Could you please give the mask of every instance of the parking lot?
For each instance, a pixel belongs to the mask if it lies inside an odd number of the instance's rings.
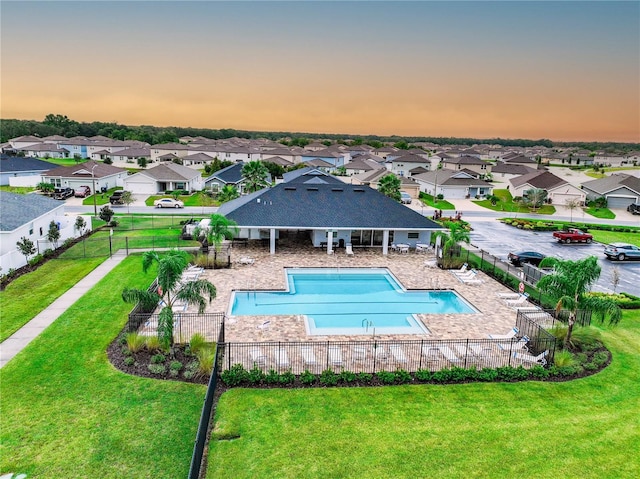
[[[495,220],[482,221],[478,220],[472,220],[471,244],[505,261],[509,252],[528,251],[537,251],[547,256],[551,256],[562,259],[576,260],[591,256],[597,256],[602,269],[600,278],[593,289],[599,291],[613,292],[612,275],[613,268],[617,268],[620,273],[620,281],[616,289],[617,293],[623,291],[640,297],[640,261],[630,261],[620,262],[607,260],[603,253],[604,245],[598,243],[565,245],[560,243],[552,236],[552,232],[535,232],[521,230],[504,224]]]

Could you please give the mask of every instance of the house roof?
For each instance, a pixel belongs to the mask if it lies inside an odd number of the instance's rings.
[[[412,176],[413,179],[417,181],[423,181],[427,183],[434,184],[441,186],[454,186],[465,187],[482,185],[483,186],[490,186],[488,183],[475,177],[470,174],[463,171],[457,171],[445,169],[440,169],[427,172]]]
[[[110,154],[116,156],[124,156],[132,158],[135,157],[150,157],[150,148],[127,148]],[[99,151],[95,153],[100,153]]]
[[[384,169],[383,165],[372,159],[367,158],[363,155],[359,155],[351,161],[344,166],[346,170],[359,170],[368,171],[380,169]]]
[[[279,156],[272,156],[274,157],[263,158],[262,162],[268,163],[272,163],[280,166],[287,167],[292,165],[294,164],[290,161],[285,159]]]
[[[43,160],[27,157],[20,157],[1,155],[0,158],[0,172],[5,173],[11,172],[13,173],[17,172],[38,171],[47,171],[51,169],[52,164]]]
[[[315,168],[306,167],[283,174],[283,179],[285,183],[306,183],[329,184],[344,184],[341,180],[329,174]]]
[[[290,228],[303,229],[342,228],[375,229],[428,229],[432,230],[441,229],[440,225],[426,218],[419,213],[366,186],[349,185],[344,183],[340,185],[320,184],[315,185],[283,183],[274,187],[264,189],[246,197],[224,203],[218,212],[237,222],[240,227]]]
[[[102,178],[126,172],[125,169],[106,164],[101,162],[97,162],[92,160],[84,163],[70,166],[64,166],[49,170],[42,175],[49,177],[72,178],[92,178],[92,169],[94,178]]]
[[[187,181],[200,176],[200,172],[191,168],[173,163],[168,163],[164,164],[161,164],[135,174],[127,178],[129,179],[137,175],[145,175],[159,181]]]
[[[445,163],[463,165],[482,165],[486,164],[486,162],[477,157],[473,156],[464,155],[464,156],[443,159],[444,164]]]
[[[212,161],[213,157],[204,153],[199,152],[201,153],[195,153],[184,157],[183,160],[196,161]]]
[[[339,158],[345,156],[345,152],[331,150],[327,148],[323,149],[324,150],[310,151],[301,155],[305,157],[322,158]]]
[[[547,189],[555,188],[567,182],[548,171],[541,171],[537,170],[531,173],[514,178],[510,180],[514,187],[518,187],[523,185],[528,184],[535,188],[548,190]]]
[[[241,162],[238,162],[217,171],[212,174],[212,175],[205,179],[205,184],[215,179],[217,179],[226,184],[237,184],[242,181],[242,169],[245,163]]]
[[[516,175],[524,175],[538,171],[531,167],[525,165],[517,164],[513,164],[498,162],[492,169],[492,173],[496,174],[499,173],[509,174]]]
[[[415,154],[408,153],[410,154],[405,154],[401,156],[393,158],[392,163],[396,163],[400,162],[405,163],[428,163],[431,161]]]
[[[57,147],[57,145],[52,143],[39,143],[19,148],[17,150],[26,151],[30,151],[51,152],[67,153],[70,152],[66,149]]]
[[[64,204],[50,198],[37,194],[31,194],[23,195],[0,191],[0,203],[2,206],[2,213],[0,216],[0,231],[5,232],[11,232],[27,223],[36,219],[43,215],[64,205]]]
[[[589,181],[581,184],[586,188],[600,194],[605,194],[622,187],[625,187],[637,193],[640,193],[640,178],[630,175],[622,173],[614,174],[598,179]]]
[[[507,157],[508,156],[503,157],[503,161],[505,162],[512,163],[518,163],[535,164],[538,162],[535,160],[520,154],[516,154],[515,156],[511,156]]]
[[[311,160],[306,162],[305,163],[311,166],[317,167],[330,168],[334,167],[334,165],[323,160],[319,158],[315,158]]]

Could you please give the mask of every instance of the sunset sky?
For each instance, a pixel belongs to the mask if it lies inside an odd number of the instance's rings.
[[[15,2],[1,1],[1,118],[42,119],[49,113],[64,114],[77,121],[114,121],[125,124],[330,133],[491,138],[496,137],[565,140],[640,141],[640,2],[520,2],[135,2]]]

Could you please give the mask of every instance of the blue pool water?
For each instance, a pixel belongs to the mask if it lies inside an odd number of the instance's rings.
[[[286,270],[288,291],[235,291],[231,298],[230,315],[236,316],[247,315],[255,316],[266,315],[304,315],[308,334],[314,335],[349,334],[372,334],[374,327],[376,334],[409,334],[428,333],[428,331],[414,315],[419,313],[430,314],[473,313],[478,312],[454,291],[405,290],[386,268],[339,269],[329,268],[291,268]]]

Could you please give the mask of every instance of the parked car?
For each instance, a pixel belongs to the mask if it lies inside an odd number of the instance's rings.
[[[115,205],[120,205],[124,204],[122,197],[124,190],[115,190],[109,198],[109,200],[110,204]]]
[[[635,215],[640,215],[640,203],[633,203],[635,204],[631,204],[627,207],[627,211]]]
[[[625,243],[613,243],[606,246],[604,250],[604,253],[608,259],[612,260],[615,259],[620,261],[635,259],[640,259],[640,247],[633,245]]]
[[[412,203],[412,199],[410,195],[409,194],[405,192],[401,192],[401,203],[404,204],[410,204]]]
[[[159,208],[182,208],[184,207],[184,203],[182,201],[173,199],[174,198],[163,198],[154,201],[154,207]]]
[[[63,200],[67,198],[72,197],[74,194],[74,190],[71,188],[56,188],[53,193],[53,197],[54,199]]]
[[[514,266],[520,266],[524,263],[528,263],[533,265],[538,266],[540,263],[546,256],[540,253],[532,251],[524,251],[515,253],[511,252],[507,255],[509,260]]]
[[[584,232],[576,228],[570,228],[565,231],[557,231],[553,233],[553,236],[558,239],[559,242],[567,244],[574,243],[591,243],[593,239],[592,235]]]
[[[74,193],[74,197],[77,197],[84,198],[91,195],[91,188],[88,186],[84,185],[75,189]]]

